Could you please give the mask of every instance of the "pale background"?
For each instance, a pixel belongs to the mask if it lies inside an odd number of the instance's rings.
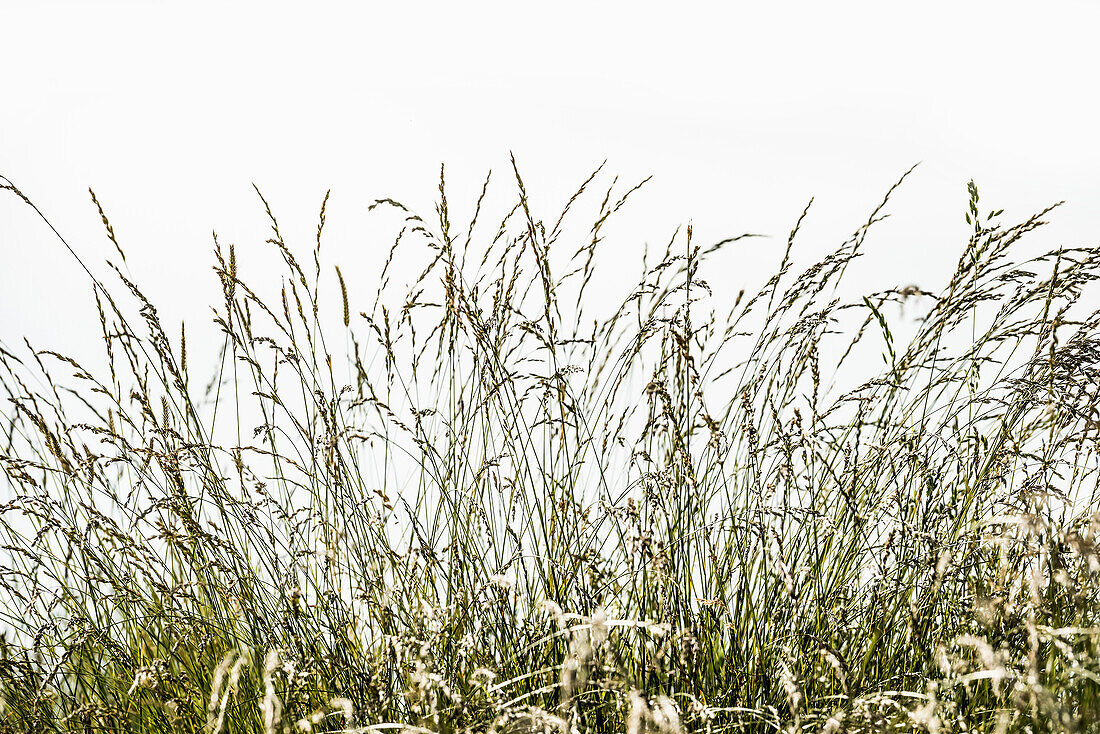
[[[1039,246],[1096,245],[1100,228],[1100,145],[1097,141],[1100,2],[643,4],[559,3],[331,4],[4,2],[0,24],[0,170],[31,196],[98,274],[112,251],[86,189],[95,188],[127,253],[129,272],[156,302],[170,335],[181,319],[206,332],[220,289],[213,270],[211,231],[240,248],[245,279],[261,282],[275,260],[261,257],[267,225],[250,183],[264,190],[298,252],[308,253],[321,197],[331,187],[327,255],[341,264],[353,293],[373,294],[378,256],[390,243],[371,234],[365,209],[374,198],[391,196],[430,216],[441,162],[446,163],[457,220],[465,217],[489,168],[501,187],[509,187],[509,153],[514,151],[534,202],[548,218],[601,160],[626,180],[656,177],[624,213],[609,247],[633,270],[643,243],[662,244],[678,224],[691,220],[704,242],[747,231],[768,233],[708,280],[727,295],[752,284],[771,265],[807,199],[817,197],[801,242],[806,261],[840,243],[865,219],[899,175],[920,160],[852,276],[869,290],[914,283],[933,291],[942,284],[966,239],[966,181],[976,179],[985,208],[1003,208],[1010,223],[1062,198],[1069,202],[1037,238]],[[14,196],[0,196],[0,343],[14,350],[29,335],[35,346],[102,358],[90,287],[70,255]]]

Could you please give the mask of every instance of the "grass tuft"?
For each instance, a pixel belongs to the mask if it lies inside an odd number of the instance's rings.
[[[174,344],[152,301],[113,265],[111,286],[91,274],[106,360],[85,366],[55,350],[0,348],[0,383],[7,399],[0,463],[6,481],[0,513],[0,732],[525,732],[673,734],[743,731],[1090,731],[1100,725],[1100,532],[1096,485],[1100,416],[1098,315],[1083,296],[1100,269],[1100,250],[1081,247],[1028,255],[1021,243],[1055,207],[1013,225],[982,211],[971,181],[965,219],[973,228],[948,283],[932,292],[908,286],[848,298],[839,284],[898,185],[853,234],[817,264],[800,266],[794,247],[809,204],[792,230],[776,273],[755,292],[726,293],[703,278],[718,251],[751,236],[700,244],[689,226],[642,260],[640,276],[613,306],[606,295],[625,268],[600,260],[608,225],[637,190],[594,170],[553,219],[540,217],[512,160],[513,200],[493,215],[487,177],[469,222],[459,224],[441,167],[434,220],[386,198],[370,207],[395,233],[378,283],[364,286],[322,266],[327,193],[309,258],[299,258],[258,189],[283,277],[275,304],[259,298],[235,256],[215,241],[215,272],[223,288],[212,331],[189,339],[220,340],[220,358],[208,385],[190,381],[185,331]],[[915,303],[921,318],[901,329],[886,305]],[[396,288],[393,268],[409,266],[410,286]],[[321,290],[336,286],[341,296],[321,306]],[[111,243],[123,250],[94,195]],[[3,188],[38,210],[6,177]]]

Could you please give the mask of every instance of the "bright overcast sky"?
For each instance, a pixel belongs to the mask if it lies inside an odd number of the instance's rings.
[[[809,197],[817,197],[804,231],[807,258],[835,246],[864,221],[890,185],[915,162],[922,164],[894,199],[893,216],[870,241],[862,275],[871,290],[913,283],[933,290],[941,284],[965,239],[965,182],[975,178],[985,203],[1015,221],[1057,200],[1068,200],[1042,238],[1051,245],[1096,245],[1100,224],[1100,144],[1097,140],[1100,2],[991,3],[628,3],[475,3],[297,4],[56,2],[6,3],[0,28],[0,169],[29,195],[96,268],[112,253],[86,189],[91,185],[109,213],[135,280],[152,295],[167,323],[207,321],[219,288],[211,267],[211,231],[241,247],[261,248],[266,225],[250,183],[261,187],[302,252],[307,251],[321,197],[331,187],[332,256],[373,293],[372,260],[356,259],[387,244],[363,237],[366,208],[373,199],[390,195],[430,215],[440,163],[446,163],[455,207],[466,212],[489,168],[501,186],[509,185],[508,153],[514,151],[533,198],[548,218],[600,160],[628,180],[656,177],[624,213],[615,246],[634,271],[642,242],[660,243],[689,218],[707,241],[750,230],[775,236],[745,249],[745,268],[708,276],[712,284],[736,293],[752,267],[772,259]],[[88,286],[66,251],[12,196],[0,198],[0,344],[16,345],[28,334],[36,346],[81,352],[97,331]],[[264,275],[245,262],[250,283]]]

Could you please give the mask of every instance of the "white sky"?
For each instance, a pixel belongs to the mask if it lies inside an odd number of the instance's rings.
[[[747,275],[771,264],[808,198],[817,197],[801,241],[805,258],[832,248],[864,221],[890,185],[913,163],[923,163],[897,197],[855,276],[871,290],[913,283],[934,291],[944,280],[967,236],[965,183],[974,177],[985,208],[1004,208],[1011,222],[1057,200],[1068,200],[1039,243],[1095,246],[1100,228],[1100,145],[1097,141],[1100,2],[755,3],[712,5],[621,3],[516,3],[258,4],[228,3],[4,3],[0,23],[0,170],[30,195],[94,267],[112,253],[86,189],[92,186],[109,213],[135,279],[153,298],[167,324],[208,324],[220,290],[213,272],[211,231],[239,246],[248,282],[264,279],[257,260],[267,228],[251,182],[262,188],[300,253],[308,252],[321,196],[331,187],[328,254],[342,264],[353,291],[373,295],[375,255],[390,242],[366,236],[366,207],[375,197],[392,196],[430,216],[440,163],[447,163],[453,206],[465,217],[487,170],[508,187],[508,153],[514,150],[535,204],[549,218],[600,160],[626,179],[656,178],[623,213],[614,246],[633,272],[642,242],[662,243],[677,224],[692,220],[702,242],[750,230],[775,236],[745,248],[743,262],[707,279],[726,294],[758,283]],[[38,348],[99,355],[98,328],[85,279],[63,247],[13,197],[0,195],[0,344],[19,345],[27,334]]]

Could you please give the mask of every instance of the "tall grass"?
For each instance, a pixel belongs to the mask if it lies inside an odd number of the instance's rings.
[[[845,243],[809,268],[797,265],[798,218],[775,274],[756,292],[731,293],[703,277],[720,248],[755,246],[748,237],[699,244],[689,226],[640,264],[640,277],[618,305],[596,314],[621,267],[600,259],[608,224],[634,193],[594,171],[555,218],[539,217],[512,162],[513,204],[491,216],[484,188],[469,222],[454,223],[441,170],[437,210],[430,222],[390,199],[373,206],[395,231],[377,287],[362,288],[323,260],[324,204],[313,244],[287,242],[267,201],[271,252],[284,267],[279,298],[264,302],[239,268],[234,247],[216,244],[214,268],[225,298],[214,308],[221,357],[209,385],[188,368],[186,332],[165,329],[151,300],[116,267],[108,284],[90,272],[106,360],[90,366],[42,348],[0,349],[0,381],[8,397],[3,450],[0,731],[284,732],[288,731],[559,732],[882,731],[1085,731],[1100,723],[1100,515],[1096,512],[1098,315],[1078,303],[1100,267],[1097,248],[1068,248],[1026,256],[1020,244],[1054,207],[1012,226],[983,213],[972,183],[966,217],[972,228],[949,282],[931,292],[906,286],[851,299],[838,287],[895,189]],[[921,316],[906,339],[889,317],[892,303],[917,303]],[[420,273],[405,290],[391,284],[397,266]],[[583,205],[597,212],[590,222],[577,222]],[[39,211],[9,180],[3,187]]]

